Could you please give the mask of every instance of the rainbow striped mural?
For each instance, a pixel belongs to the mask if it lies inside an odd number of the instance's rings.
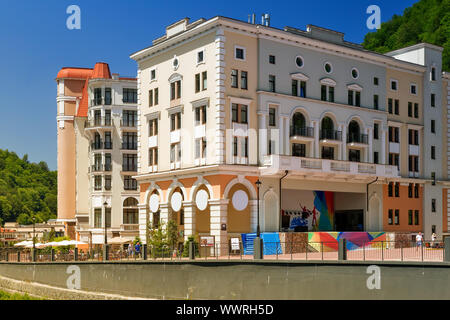
[[[338,243],[339,239],[347,239],[347,250],[354,250],[366,246],[372,245],[372,242],[379,241],[386,241],[386,232],[308,232],[308,241],[311,246],[316,247],[314,246],[322,247],[320,243],[323,242],[323,252],[332,252],[338,250]]]
[[[326,191],[314,191],[314,206],[320,213],[318,222],[313,222],[312,226],[314,231],[318,230],[319,231],[332,231],[334,223],[334,193]]]

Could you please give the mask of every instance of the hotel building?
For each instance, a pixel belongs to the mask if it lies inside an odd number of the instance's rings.
[[[137,181],[131,177],[137,174],[137,82],[135,78],[120,77],[119,74],[111,74],[107,63],[97,63],[94,68],[62,68],[56,77],[57,87],[58,159],[58,220],[66,223],[66,235],[90,244],[104,244],[105,222],[108,241],[112,238],[134,239],[138,234],[138,204],[139,196]]]
[[[153,41],[152,45],[131,55],[138,65],[137,80],[137,179],[139,183],[139,235],[145,241],[149,227],[174,219],[185,240],[189,235],[210,236],[219,244],[229,243],[229,238],[256,231],[258,209],[256,180],[260,180],[260,224],[262,232],[330,231],[386,232],[413,235],[421,230],[428,240],[435,231],[440,239],[448,231],[449,185],[448,179],[449,91],[449,75],[442,72],[442,48],[427,44],[420,44],[385,54],[367,51],[359,45],[345,41],[342,33],[310,25],[306,31],[291,27],[280,29],[270,27],[267,20],[258,25],[219,16],[191,22],[186,18],[166,27],[166,34]],[[100,194],[96,203],[86,189],[81,191],[88,201],[79,214],[72,200],[73,209],[57,208],[72,218],[94,218],[105,196]],[[65,186],[76,199],[76,186]],[[67,119],[63,109],[59,123]],[[93,138],[92,134],[85,142],[86,149]],[[89,172],[83,178],[88,185]],[[102,133],[102,128],[91,131]]]

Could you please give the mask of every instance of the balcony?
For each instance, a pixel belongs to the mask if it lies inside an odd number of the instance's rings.
[[[341,131],[333,130],[320,130],[320,135],[319,139],[322,140],[326,140],[337,141],[341,142],[342,140],[342,133]]]
[[[348,134],[347,137],[347,143],[352,143],[368,145],[368,135],[366,134]]]
[[[139,231],[139,224],[122,224],[120,228],[120,231],[123,232],[123,231],[128,232],[135,232]]]
[[[264,156],[263,166],[267,168],[262,170],[262,175],[271,175],[288,170],[294,174],[303,174],[306,176],[313,178],[315,177],[330,178],[334,176],[342,178],[356,178],[359,176],[363,179],[368,177],[372,177],[376,176],[381,177],[392,178],[399,177],[397,166],[368,163],[323,159],[276,155]]]
[[[137,165],[135,164],[136,165],[127,164],[123,164],[122,167],[122,172],[137,172]]]
[[[112,149],[112,142],[105,142],[99,141],[101,142],[95,142],[91,143],[91,151],[94,150],[102,150],[106,149],[108,150]]]
[[[314,138],[314,128],[312,127],[301,127],[291,126],[290,129],[290,137],[301,137]]]
[[[112,171],[112,165],[110,164],[104,164],[106,165],[99,164],[95,164],[90,166],[90,172],[108,172]]]
[[[137,150],[137,142],[123,142],[122,145],[121,150]]]
[[[132,130],[137,130],[137,119],[133,120],[132,119],[126,120],[121,119],[120,123],[120,127],[121,129]]]
[[[94,117],[96,118],[92,118],[85,121],[85,128],[88,129],[94,129],[106,128],[111,129],[112,127],[112,119],[109,117]]]
[[[111,105],[112,103],[112,99],[109,97],[104,99],[100,97],[99,97],[91,100],[91,106]]]

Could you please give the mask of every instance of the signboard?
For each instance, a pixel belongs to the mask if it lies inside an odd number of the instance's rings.
[[[201,236],[200,239],[200,246],[203,247],[214,247],[214,236]]]
[[[238,238],[231,238],[231,250],[240,250],[240,239]]]

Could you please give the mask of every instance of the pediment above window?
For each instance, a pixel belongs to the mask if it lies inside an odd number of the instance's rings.
[[[293,73],[292,75],[291,73],[291,78],[297,80],[304,81],[308,81],[309,79],[309,77],[308,77],[302,73]]]
[[[347,85],[347,88],[350,90],[358,91],[362,91],[363,88],[357,84],[351,84]]]
[[[321,84],[324,85],[332,86],[336,86],[337,82],[330,78],[322,78],[320,81]]]
[[[169,82],[170,83],[175,82],[181,80],[182,80],[183,76],[182,75],[178,73],[175,73],[171,75],[168,80]]]

